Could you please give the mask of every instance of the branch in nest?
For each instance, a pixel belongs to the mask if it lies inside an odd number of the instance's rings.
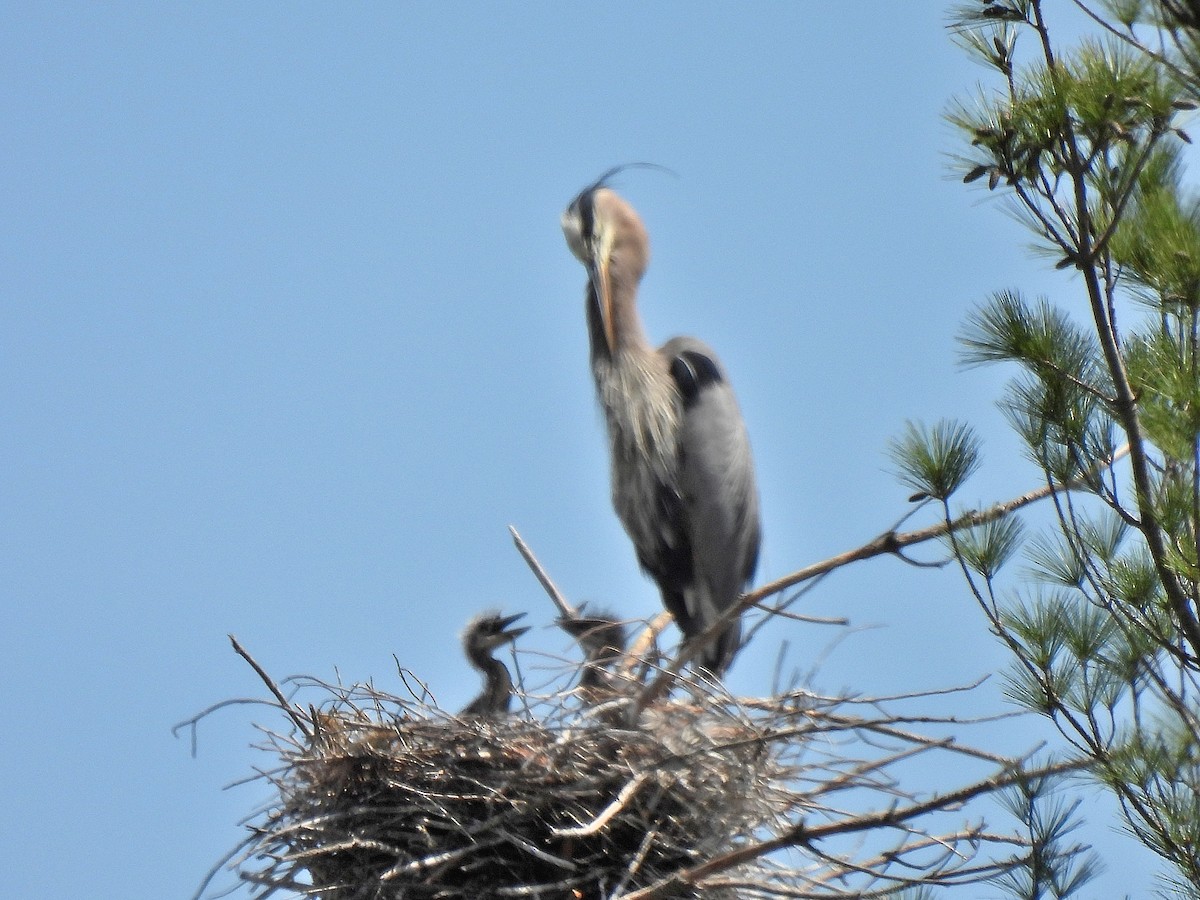
[[[579,619],[579,613],[566,599],[555,585],[514,526],[510,525],[509,530],[517,549],[559,611],[560,615],[566,619]]]
[[[820,840],[835,836],[900,826],[909,821],[929,813],[952,808],[980,795],[993,793],[1020,783],[1080,769],[1086,765],[1084,761],[1073,760],[1039,768],[1032,771],[1012,771],[1009,767],[997,774],[952,792],[937,795],[925,801],[849,818],[824,825],[811,827],[802,822],[777,837],[739,848],[677,873],[643,889],[626,894],[623,900],[653,900],[668,896],[685,886],[695,886],[708,877],[789,847],[807,847]]]
[[[514,526],[510,525],[509,530],[517,549],[560,613],[559,625],[574,639],[578,638],[562,622],[580,620],[581,610],[572,605],[557,587],[528,545]],[[619,677],[628,681],[633,670],[648,652],[654,641],[672,620],[669,613],[663,612],[654,617],[623,656],[617,670]]]
[[[647,772],[641,772],[629,782],[624,787],[613,802],[607,807],[589,824],[574,828],[553,829],[551,833],[556,837],[584,837],[596,834],[608,824],[616,814],[622,811],[650,776]]]
[[[300,732],[307,738],[311,738],[313,733],[310,729],[304,713],[289,702],[275,683],[257,662],[240,644],[234,635],[230,634],[229,638],[234,649],[255,671],[277,700],[281,709],[285,711]]]

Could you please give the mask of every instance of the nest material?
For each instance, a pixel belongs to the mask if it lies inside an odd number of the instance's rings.
[[[304,678],[288,679],[295,691],[289,699],[234,640],[235,648],[261,676],[292,726],[283,734],[264,728],[276,766],[259,774],[275,791],[269,803],[248,819],[249,835],[204,879],[196,898],[204,896],[221,867],[234,871],[260,900],[280,893],[338,900],[517,897],[610,900],[645,891],[647,896],[753,900],[884,897],[916,887],[983,884],[1026,869],[1034,851],[1024,832],[961,821],[963,803],[993,797],[997,790],[1070,770],[1075,762],[1028,770],[1024,760],[1001,758],[955,739],[962,717],[929,715],[929,693],[872,698],[821,695],[793,688],[769,697],[733,697],[687,674],[672,678],[675,696],[660,700],[644,677],[550,690],[547,696],[518,692],[520,713],[497,719],[453,717],[438,709],[421,683],[401,669],[410,699],[382,693],[369,685],[343,686]],[[997,766],[968,785],[947,792],[944,774],[965,761]],[[920,756],[934,773],[926,790],[904,787],[901,769]],[[922,704],[914,714],[891,708],[908,700]],[[193,726],[208,713],[240,700],[218,704],[185,723]]]
[[[260,861],[257,868],[241,865],[242,877],[261,886],[260,897],[287,888],[331,900],[413,898],[557,897],[598,900],[647,886],[750,838],[772,815],[763,790],[770,782],[771,755],[742,720],[721,718],[711,699],[701,703],[672,701],[644,714],[637,729],[613,727],[585,711],[545,716],[541,722],[515,717],[497,720],[456,719],[429,709],[384,714],[377,694],[367,711],[344,696],[311,717],[314,733],[301,743],[280,745],[285,767],[274,777],[280,798],[259,822],[249,857]],[[683,889],[671,896],[727,897],[726,891]]]

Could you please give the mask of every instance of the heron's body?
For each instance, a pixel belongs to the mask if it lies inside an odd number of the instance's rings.
[[[504,715],[509,711],[513,687],[511,676],[506,666],[492,655],[492,651],[498,647],[511,642],[529,629],[525,628],[514,629],[509,627],[524,614],[503,617],[493,612],[486,612],[472,619],[463,634],[463,646],[469,662],[485,676],[484,691],[463,709],[461,715],[466,716],[492,717]]]
[[[590,271],[586,307],[593,375],[607,426],[611,454],[613,506],[633,542],[639,563],[657,582],[665,605],[689,639],[703,632],[734,603],[755,572],[759,542],[758,500],[748,439],[738,405],[723,369],[710,347],[693,337],[674,338],[657,350],[649,344],[636,311],[637,290],[648,259],[648,236],[634,209],[600,182],[579,195],[564,214],[563,225],[571,249]],[[736,620],[699,655],[700,664],[718,676],[727,668],[740,643],[740,626]]]

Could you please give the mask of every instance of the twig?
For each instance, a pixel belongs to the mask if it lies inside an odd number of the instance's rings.
[[[643,865],[650,850],[659,834],[657,827],[647,831],[641,843],[637,852],[630,861],[619,883],[611,896],[618,898],[622,896],[626,885],[636,875]]]
[[[561,616],[567,619],[579,619],[579,613],[566,599],[557,588],[514,526],[510,525],[509,530],[517,549],[528,565],[541,585],[559,610]]]
[[[501,840],[497,838],[486,842],[481,842],[454,850],[438,853],[422,858],[398,864],[382,873],[379,877],[380,882],[392,880],[399,876],[424,871],[454,863],[465,857],[499,844]],[[328,844],[324,847],[319,849],[328,849]],[[396,854],[402,858],[403,854]]]
[[[788,612],[783,606],[769,606],[761,602],[757,602],[752,605],[772,617],[778,617],[794,621],[810,624],[830,625],[846,627],[850,624],[849,618],[841,617],[821,617]]]
[[[627,679],[631,676],[632,671],[646,656],[657,638],[673,620],[671,613],[663,611],[652,618],[623,656],[616,673],[622,678]]]
[[[504,839],[508,842],[538,859],[567,871],[577,871],[579,867],[575,863],[550,854],[536,847],[532,844],[519,836],[510,832],[505,832]]]
[[[615,799],[589,824],[573,828],[562,828],[552,829],[551,834],[556,837],[573,838],[587,837],[595,834],[604,828],[613,817],[624,808],[649,777],[649,772],[642,772],[624,786]]]
[[[968,511],[949,523],[942,521],[928,527],[907,532],[887,531],[864,545],[793,572],[744,595],[736,608],[740,612],[751,605],[794,585],[858,561],[886,554],[895,554],[907,547],[929,541],[952,532],[976,527],[1002,518],[1021,508],[1051,496],[1057,492],[1088,489],[1087,481],[1081,478],[1064,485],[1045,485],[1017,497],[981,510]],[[1127,446],[1118,450],[1103,468],[1110,467],[1130,452]],[[721,627],[714,629],[718,634],[726,623],[718,623]]]
[[[1071,760],[1030,771],[1007,770],[952,792],[935,795],[926,801],[887,809],[813,827],[801,822],[781,835],[722,854],[706,862],[678,872],[646,888],[626,894],[621,900],[652,900],[669,895],[682,887],[694,885],[707,877],[791,846],[807,846],[817,841],[834,836],[900,826],[907,821],[929,813],[959,805],[980,795],[993,793],[1007,787],[1030,780],[1081,769],[1088,763],[1082,760]]]
[[[928,541],[953,532],[976,527],[1004,517],[1019,509],[1063,491],[1089,489],[1087,479],[1102,469],[1109,468],[1129,453],[1129,444],[1114,452],[1112,457],[1087,475],[1062,485],[1048,484],[1011,499],[981,510],[972,510],[949,522],[943,521],[925,528],[901,533],[890,530],[861,546],[800,569],[743,595],[736,604],[729,607],[700,634],[685,642],[669,665],[647,686],[630,710],[634,717],[668,690],[680,671],[747,609],[774,594],[852,563],[886,554],[896,554],[903,548]]]
[[[228,636],[235,651],[251,666],[278,701],[280,708],[284,710],[292,721],[306,738],[311,738],[314,734],[309,728],[304,716],[303,712],[292,706],[272,679],[268,676],[266,672],[240,644],[234,635],[230,634]]]
[[[236,705],[265,705],[274,708],[277,704],[261,698],[231,698],[211,705],[192,716],[172,726],[171,732],[173,737],[178,737],[179,731],[185,728],[190,729],[191,755],[194,759],[197,754],[197,727],[200,720],[225,707]]]

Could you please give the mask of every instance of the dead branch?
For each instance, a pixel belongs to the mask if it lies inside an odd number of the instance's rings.
[[[257,662],[240,644],[234,635],[230,634],[229,639],[236,653],[244,659],[254,670],[276,699],[280,707],[289,717],[299,731],[307,737],[311,737],[308,723],[302,710],[292,706],[274,682]]]
[[[905,548],[944,536],[950,533],[977,527],[1002,518],[1021,508],[1064,491],[1090,490],[1088,483],[1098,471],[1110,467],[1130,452],[1127,444],[1115,452],[1112,458],[1096,470],[1064,485],[1045,485],[1017,497],[981,510],[972,510],[949,522],[941,521],[925,528],[899,533],[891,529],[861,546],[805,567],[742,595],[738,603],[730,607],[703,632],[681,646],[676,655],[657,677],[647,685],[634,709],[639,711],[668,692],[679,672],[746,610],[767,598],[797,584],[822,576],[849,564],[883,555],[894,555]]]
[[[579,619],[579,613],[566,599],[558,589],[514,526],[509,525],[509,530],[518,551],[559,611],[560,616],[567,619]]]

